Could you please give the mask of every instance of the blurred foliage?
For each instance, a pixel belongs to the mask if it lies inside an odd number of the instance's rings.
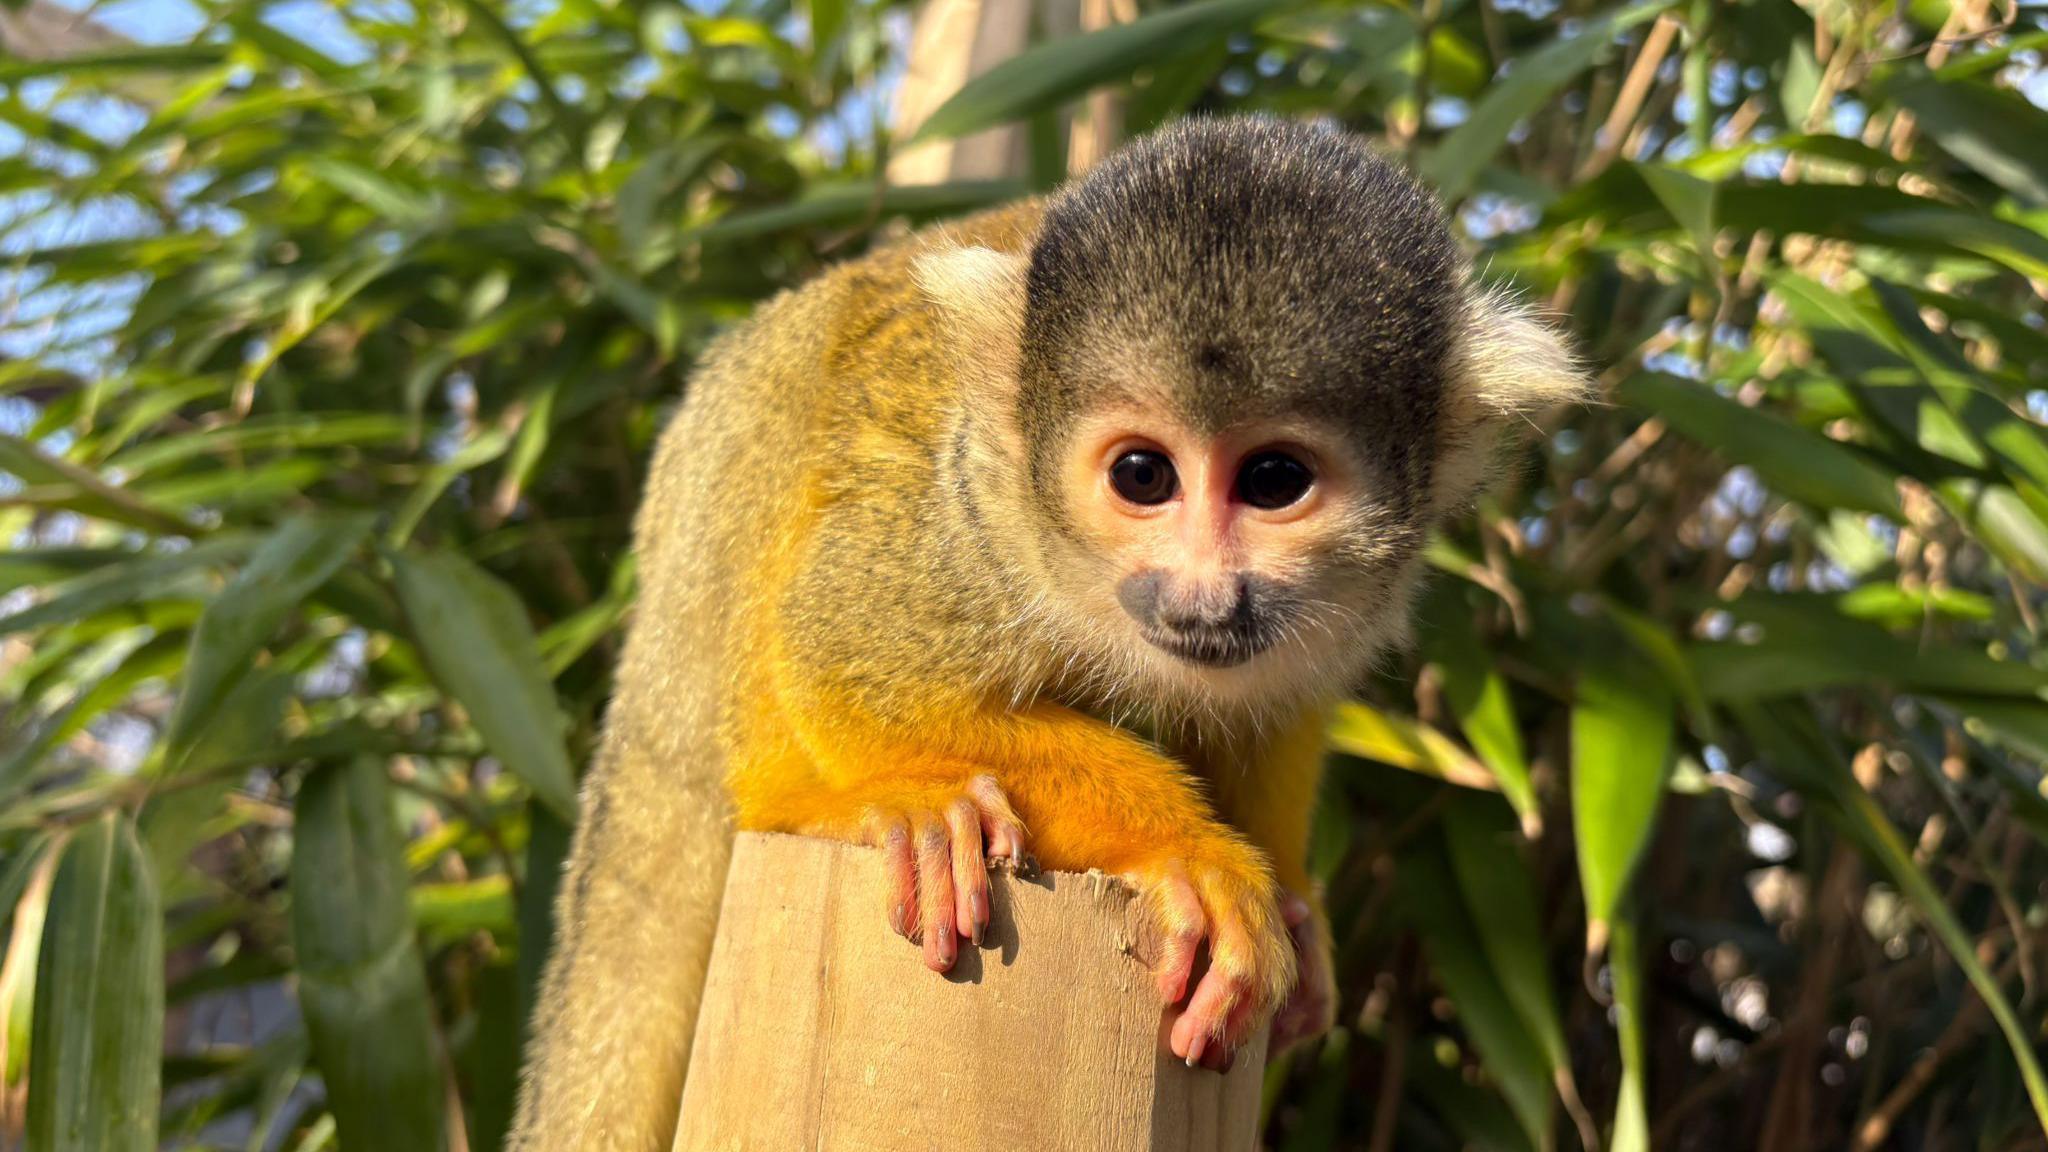
[[[1381,139],[1441,187],[1488,274],[1545,303],[1572,327],[1610,402],[1554,421],[1471,518],[1437,542],[1418,644],[1342,713],[1314,858],[1331,894],[1344,999],[1337,1033],[1270,1070],[1273,1149],[2040,1148],[2048,1112],[2039,1058],[2048,921],[2047,658],[2048,416],[2048,12],[1988,3],[1430,0],[1416,6],[1207,0],[1035,50],[963,91],[920,138],[1029,118],[1042,139],[1086,92],[1118,89],[1131,132],[1193,109],[1325,116]],[[889,188],[887,94],[900,70],[905,12],[879,3],[401,0],[334,7],[199,0],[200,31],[179,42],[0,67],[0,688],[0,1063],[8,1128],[38,1149],[499,1147],[567,824],[634,584],[628,532],[651,440],[709,337],[765,296],[893,233],[1062,179],[1044,147],[1021,183]]]

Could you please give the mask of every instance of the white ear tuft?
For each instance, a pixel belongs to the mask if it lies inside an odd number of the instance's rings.
[[[1565,404],[1591,399],[1594,385],[1556,332],[1535,317],[1533,310],[1507,293],[1475,285],[1469,290],[1466,323],[1458,338],[1450,386],[1488,418],[1528,417]]]
[[[1457,335],[1446,378],[1447,396],[1445,438],[1434,484],[1434,505],[1441,513],[1462,505],[1481,487],[1494,465],[1501,436],[1511,419],[1527,421],[1552,408],[1593,398],[1594,385],[1557,333],[1509,294],[1474,284],[1467,288],[1464,323]]]

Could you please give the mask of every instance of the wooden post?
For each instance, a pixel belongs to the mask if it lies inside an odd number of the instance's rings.
[[[916,1152],[976,1148],[1045,1152],[1250,1152],[1255,1146],[1264,1057],[1262,1038],[1225,1074],[1185,1067],[1165,1049],[1167,1020],[1153,989],[1137,903],[1127,888],[1100,874],[1046,873],[1026,880],[994,875],[992,922],[982,950],[964,946],[954,971],[942,977],[923,968],[920,952],[885,927],[882,863],[873,850],[826,841],[748,834],[736,846],[682,1105],[676,1152]]]

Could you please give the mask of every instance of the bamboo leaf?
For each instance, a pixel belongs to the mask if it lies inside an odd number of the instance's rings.
[[[1336,708],[1327,735],[1330,745],[1339,752],[1440,779],[1469,788],[1492,790],[1497,786],[1491,773],[1469,754],[1434,729],[1406,718],[1361,703],[1345,702]]]
[[[1007,59],[966,83],[918,127],[908,144],[955,137],[1024,118],[1066,102],[1104,84],[1125,79],[1147,62],[1178,59],[1196,53],[1284,7],[1273,0],[1203,0],[1149,13],[1132,22],[1041,44]]]
[[[1623,910],[1613,917],[1611,934],[1607,944],[1607,967],[1611,981],[1622,1066],[1610,1152],[1650,1152],[1650,1137],[1646,1088],[1648,1061],[1645,1016],[1647,1001],[1643,993],[1641,954],[1638,929],[1633,914]]]
[[[1957,645],[1928,647],[1838,612],[1832,598],[1817,594],[1775,596],[1758,593],[1716,606],[1727,614],[1735,639],[1695,645],[1688,652],[1703,694],[1711,700],[1774,696],[1881,679],[1923,691],[2029,697],[2048,689],[2048,672],[2019,662],[1998,660],[1986,653]]]
[[[1397,859],[1397,895],[1406,917],[1422,935],[1430,965],[1457,1007],[1458,1016],[1532,1144],[1544,1145],[1552,1114],[1552,1070],[1541,1042],[1533,1035],[1489,961],[1471,913],[1461,896],[1442,842],[1433,838]]]
[[[1444,811],[1443,825],[1451,868],[1496,982],[1543,1053],[1551,1076],[1569,1075],[1570,1059],[1546,958],[1546,950],[1538,912],[1541,905],[1533,885],[1530,867],[1517,847],[1518,834],[1507,810],[1490,799],[1471,793],[1454,793]]]
[[[1916,76],[1884,85],[1883,94],[1914,112],[1929,139],[2000,186],[2038,205],[2048,204],[2048,113],[2013,92],[1985,84]]]
[[[38,967],[27,1121],[27,1145],[38,1152],[155,1152],[164,1005],[162,954],[163,919],[155,879],[128,818],[109,812],[78,830],[66,844],[51,893]]]
[[[1653,828],[1669,765],[1676,706],[1670,688],[1655,671],[1634,658],[1619,656],[1593,663],[1581,674],[1571,715],[1572,757],[1572,807],[1581,881],[1586,903],[1588,952],[1599,954],[1608,939],[1610,924]]]
[[[1682,433],[1736,463],[1750,465],[1778,492],[1819,508],[1844,507],[1861,509],[1896,518],[1900,516],[1895,477],[1855,450],[1783,420],[1763,410],[1743,406],[1703,386],[1655,373],[1638,373],[1617,388],[1617,398],[1665,419]]]
[[[220,534],[185,549],[131,553],[132,558],[117,564],[110,564],[52,588],[47,599],[0,619],[0,635],[78,621],[105,611],[185,590],[188,578],[204,570],[238,560],[249,552],[253,540],[239,533]]]
[[[959,213],[1004,202],[1027,193],[1027,186],[1017,181],[970,181],[878,189],[873,182],[814,185],[791,202],[772,207],[733,213],[692,232],[689,237],[709,243],[730,243],[797,229],[846,226],[882,214],[925,218]]]
[[[247,671],[257,649],[277,631],[284,618],[343,564],[368,535],[373,518],[362,514],[331,517],[301,516],[288,521],[254,549],[247,565],[205,609],[193,634],[182,686],[166,735],[166,762],[176,764],[214,717],[222,702]]]
[[[1502,793],[1512,805],[1527,835],[1539,835],[1543,823],[1506,680],[1491,664],[1474,631],[1469,602],[1458,585],[1443,585],[1426,610],[1426,650],[1442,671],[1445,696],[1466,737],[1491,772]]]
[[[71,462],[45,454],[24,439],[0,433],[0,472],[11,473],[34,491],[47,493],[38,499],[49,505],[163,535],[182,536],[200,535],[200,529],[176,513],[157,506],[134,493],[103,481],[98,475]]]
[[[365,756],[348,765],[318,767],[304,778],[294,811],[296,835],[290,871],[292,936],[297,955],[298,993],[331,1111],[345,1147],[395,1152],[440,1152],[443,1143],[442,1082],[423,967],[413,936],[402,844],[395,827],[382,764]]]
[[[501,583],[457,554],[408,551],[392,554],[395,586],[413,636],[437,682],[464,707],[493,753],[559,816],[572,820],[575,811],[574,774],[563,741],[565,726],[551,682],[540,659],[534,635],[518,598]]]

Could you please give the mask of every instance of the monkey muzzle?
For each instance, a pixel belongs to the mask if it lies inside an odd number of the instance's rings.
[[[1120,582],[1117,593],[1120,604],[1139,626],[1146,641],[1186,663],[1219,668],[1243,664],[1270,646],[1279,631],[1282,598],[1270,581],[1243,572],[1200,583],[1176,581],[1167,573],[1157,569],[1135,573]]]

